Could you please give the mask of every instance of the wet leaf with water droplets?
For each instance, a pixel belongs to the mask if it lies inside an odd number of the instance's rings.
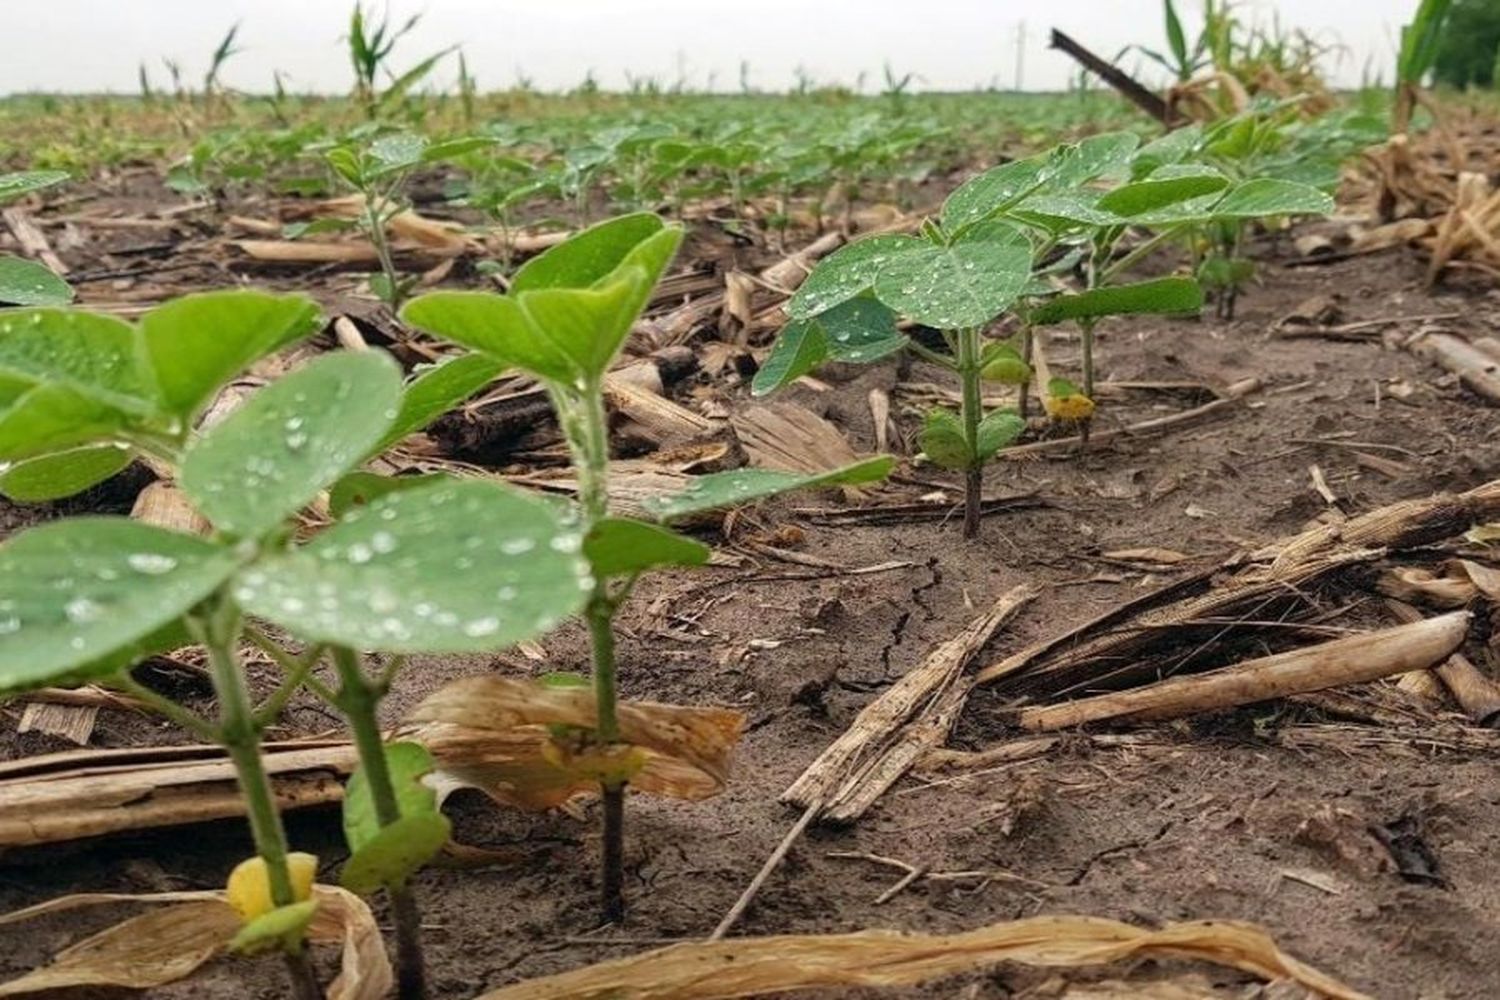
[[[579,534],[564,525],[555,505],[496,483],[452,479],[379,497],[296,551],[263,559],[236,578],[231,593],[246,611],[282,626],[304,638],[371,650],[395,652],[456,652],[495,649],[546,631],[580,608],[592,585]]]
[[[851,243],[823,259],[805,280],[785,306],[786,314],[793,319],[810,318],[851,299],[871,289],[881,268],[896,255],[927,245],[925,241],[904,235],[888,234],[867,237]]]
[[[1031,254],[1029,247],[1012,242],[985,240],[961,240],[947,246],[927,245],[898,256],[880,270],[874,291],[881,301],[904,316],[941,330],[982,325],[995,318],[1013,302],[1030,276]]]
[[[665,522],[717,508],[738,506],[796,489],[838,485],[859,485],[883,480],[895,465],[895,459],[883,455],[869,458],[839,469],[810,475],[764,469],[748,468],[698,477],[681,492],[669,496],[646,499],[642,506],[651,515]]]
[[[360,463],[392,423],[400,403],[401,383],[399,367],[381,351],[363,351],[326,354],[261,390],[193,443],[182,462],[181,483],[197,507],[218,529],[242,537],[260,537],[292,516],[337,478]]]
[[[135,660],[146,642],[208,596],[233,573],[238,559],[231,550],[205,541],[122,518],[87,517],[46,525],[23,532],[0,547],[0,692],[109,674]]]
[[[0,311],[0,371],[32,385],[63,384],[91,398],[136,415],[147,415],[154,408],[149,376],[137,362],[136,332],[130,325],[112,317],[73,309],[31,308]]]
[[[148,312],[140,321],[140,334],[146,356],[154,374],[162,409],[185,420],[194,416],[223,384],[262,357],[314,332],[321,318],[316,303],[300,295],[276,295],[250,290],[230,290],[194,294],[176,298]]]
[[[955,235],[962,229],[1009,207],[1037,188],[1048,176],[1047,163],[1042,156],[1009,162],[993,168],[968,180],[951,194],[944,203],[941,217],[944,230]]]
[[[35,306],[56,306],[69,304],[74,298],[74,290],[45,265],[22,258],[6,255],[0,257],[0,304]]]
[[[754,396],[765,396],[791,383],[815,370],[828,356],[827,342],[822,329],[816,319],[792,320],[780,333],[769,355],[754,376],[751,388]]]

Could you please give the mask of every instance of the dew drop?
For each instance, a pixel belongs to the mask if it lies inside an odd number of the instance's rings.
[[[177,565],[177,559],[157,553],[132,553],[126,557],[127,565],[134,571],[147,575],[158,576],[171,572]]]
[[[493,634],[499,630],[500,624],[499,619],[494,617],[486,617],[467,622],[461,627],[464,634],[471,637],[479,637]]]
[[[68,620],[76,624],[83,624],[97,619],[103,611],[102,607],[96,602],[86,597],[79,597],[67,602],[64,608],[65,614]]]

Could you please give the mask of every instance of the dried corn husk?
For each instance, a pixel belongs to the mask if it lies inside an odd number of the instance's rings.
[[[1128,959],[1162,957],[1194,959],[1232,967],[1267,980],[1292,980],[1323,998],[1366,1000],[1364,995],[1282,952],[1264,929],[1250,923],[1205,921],[1171,924],[1154,931],[1111,920],[1076,916],[1045,916],[996,924],[966,933],[942,936],[875,930],[839,935],[788,935],[683,944],[489,991],[478,1000],[718,1000],[824,987],[902,986],[1007,962],[1050,967],[1097,965]]]

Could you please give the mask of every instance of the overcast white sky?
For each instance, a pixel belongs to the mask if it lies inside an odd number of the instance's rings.
[[[390,0],[393,16],[424,12],[421,26],[396,49],[397,69],[440,47],[461,43],[482,89],[504,88],[522,71],[544,90],[575,86],[591,68],[603,87],[623,87],[627,70],[671,83],[681,72],[700,88],[713,73],[720,88],[736,88],[740,62],[748,59],[753,85],[769,89],[790,86],[799,65],[819,81],[853,82],[862,70],[876,89],[886,60],[900,73],[916,72],[927,89],[966,89],[994,79],[1009,87],[1015,79],[1017,29],[1024,23],[1023,84],[1028,89],[1064,88],[1073,67],[1068,58],[1047,49],[1048,28],[1058,27],[1107,57],[1130,43],[1163,44],[1159,0],[763,0],[729,3],[711,0]],[[166,81],[162,57],[177,59],[192,80],[200,78],[214,45],[230,25],[240,21],[242,51],[222,74],[229,85],[249,91],[269,91],[273,72],[281,69],[294,89],[341,93],[351,80],[342,40],[351,0],[49,0],[28,4],[24,25],[7,33],[0,69],[0,92],[136,90],[137,67],[144,59],[158,87]],[[1268,23],[1273,15],[1348,49],[1331,71],[1337,83],[1356,84],[1368,57],[1389,80],[1396,35],[1418,0],[1244,0],[1244,17]],[[1199,0],[1177,0],[1185,20],[1198,21]],[[457,71],[451,65],[437,78],[448,84]]]

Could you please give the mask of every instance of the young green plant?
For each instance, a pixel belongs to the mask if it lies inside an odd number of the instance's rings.
[[[480,358],[460,358],[427,371],[403,388],[398,367],[379,351],[322,356],[260,391],[200,436],[189,430],[218,387],[253,360],[312,331],[317,311],[307,300],[234,291],[189,297],[152,310],[136,328],[95,314],[58,310],[15,311],[0,318],[0,379],[18,390],[0,415],[0,454],[19,463],[5,471],[0,490],[28,500],[66,495],[114,472],[137,451],[176,468],[183,490],[216,529],[208,542],[120,519],[77,519],[24,534],[0,549],[9,571],[0,589],[0,691],[86,679],[118,684],[230,753],[247,802],[259,867],[238,869],[230,890],[261,883],[264,905],[246,903],[243,947],[274,939],[286,947],[303,996],[311,979],[299,942],[312,910],[292,891],[296,882],[258,751],[260,735],[299,688],[307,685],[344,712],[361,761],[346,801],[346,829],[352,853],[343,882],[356,892],[386,887],[393,904],[403,998],[424,996],[418,915],[406,880],[446,839],[447,824],[417,780],[430,765],[420,748],[384,750],[375,711],[406,653],[489,650],[532,634],[576,609],[586,564],[564,552],[569,531],[547,504],[498,487],[427,477],[369,501],[303,547],[292,544],[286,522],[326,487],[343,485],[350,470],[492,379],[498,367]],[[216,726],[139,685],[127,671],[140,658],[192,641],[207,649],[221,712]],[[247,637],[284,668],[280,688],[252,707],[238,656]],[[285,629],[306,647],[295,656],[245,620],[246,613]],[[495,517],[504,528],[481,539],[457,531],[474,516]],[[336,692],[318,681],[311,669],[331,649],[340,683]],[[355,648],[392,654],[378,678],[365,675]],[[514,557],[519,546],[544,550],[526,561]],[[491,594],[513,592],[509,606],[497,609]],[[52,655],[29,655],[38,642]],[[451,588],[455,571],[468,583]]]
[[[351,141],[326,152],[327,162],[334,172],[358,193],[362,201],[359,225],[374,247],[382,273],[369,278],[371,288],[381,300],[393,309],[400,308],[418,277],[403,275],[396,265],[388,230],[391,220],[409,208],[404,195],[405,185],[414,169],[458,157],[493,144],[493,140],[483,137],[460,138],[434,143],[415,133],[396,133],[378,137],[364,146]],[[329,220],[321,220],[293,231],[297,235],[340,224]]]
[[[585,737],[603,798],[604,830],[601,867],[602,911],[606,922],[624,919],[624,791],[642,761],[619,737],[615,618],[642,573],[657,567],[702,565],[710,556],[707,547],[666,527],[670,522],[717,507],[748,502],[802,486],[873,481],[884,476],[891,462],[878,458],[820,476],[801,476],[764,470],[743,470],[699,478],[681,494],[647,502],[643,508],[651,521],[613,514],[609,494],[609,441],[603,394],[603,378],[618,356],[682,238],[682,230],[644,212],[600,223],[527,262],[516,272],[507,295],[467,292],[434,292],[415,299],[402,310],[405,322],[533,375],[544,384],[569,446],[577,482],[576,516],[592,578],[581,614],[590,638],[596,725]]]

